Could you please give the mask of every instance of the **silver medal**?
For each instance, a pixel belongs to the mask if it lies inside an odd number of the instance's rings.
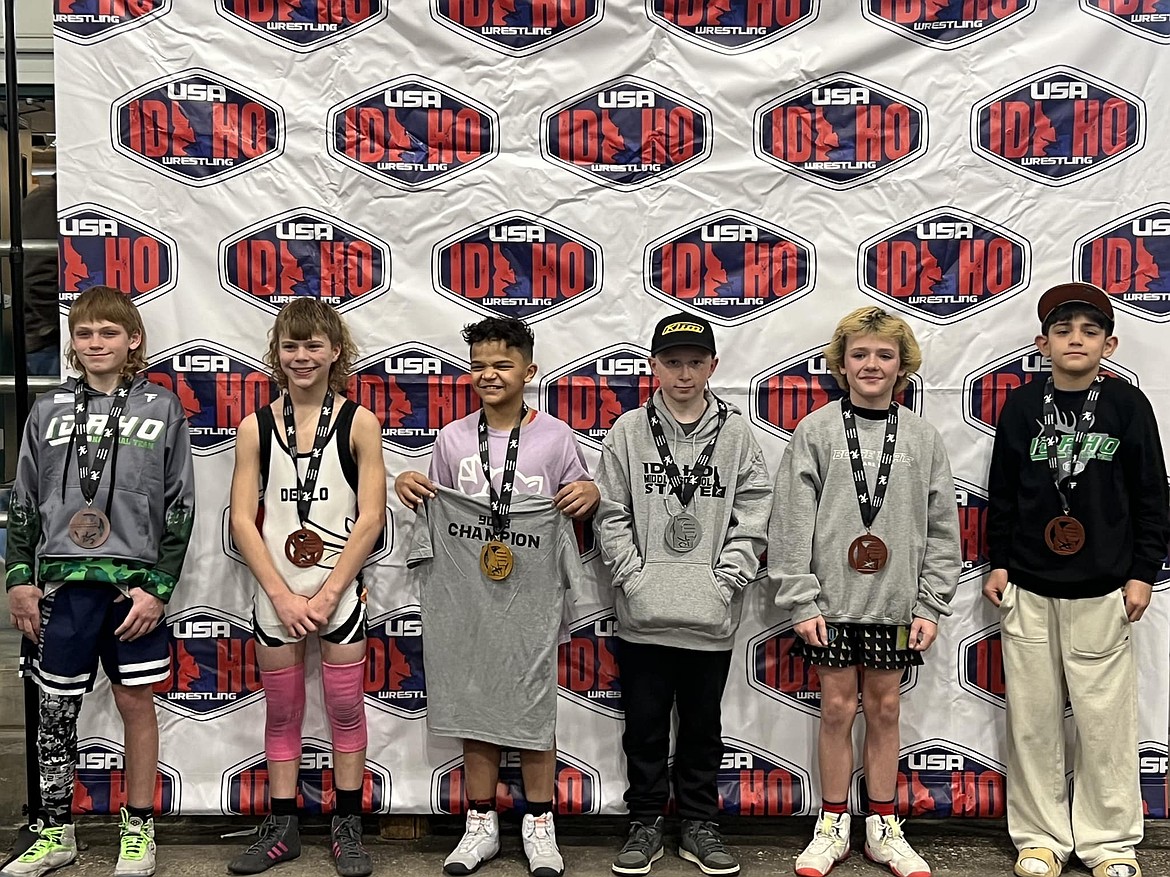
[[[680,553],[686,553],[696,549],[702,537],[702,529],[699,520],[694,516],[685,512],[670,517],[665,530],[665,541],[668,548]]]

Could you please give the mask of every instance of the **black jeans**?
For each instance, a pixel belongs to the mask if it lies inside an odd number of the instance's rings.
[[[723,754],[721,731],[721,701],[730,669],[732,651],[705,651],[619,641],[619,657],[625,724],[622,741],[627,763],[628,786],[625,797],[632,821],[651,822],[662,814],[669,798],[668,763],[672,708],[677,704],[679,718],[674,761],[674,783],[679,816],[683,819],[714,820],[718,812],[717,775]]]

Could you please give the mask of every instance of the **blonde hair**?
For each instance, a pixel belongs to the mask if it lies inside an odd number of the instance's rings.
[[[128,380],[147,366],[147,335],[140,313],[127,294],[113,287],[98,285],[85,289],[71,305],[68,316],[68,326],[71,337],[77,325],[109,322],[121,326],[129,336],[139,335],[140,343],[136,349],[129,350],[127,359],[121,370],[121,377]],[[69,367],[85,376],[86,372],[70,341],[65,354]]]
[[[280,367],[279,350],[281,339],[303,341],[318,335],[326,337],[332,347],[340,348],[340,356],[330,367],[329,378],[330,388],[336,393],[345,393],[349,374],[359,353],[345,323],[332,307],[316,299],[308,297],[300,297],[285,305],[279,312],[269,333],[269,345],[264,361],[272,371],[275,379],[281,390],[287,389],[288,379]]]
[[[899,370],[906,373],[900,375],[894,387],[894,393],[902,392],[909,384],[909,375],[916,373],[922,365],[922,353],[911,328],[905,320],[876,306],[858,308],[847,315],[837,324],[830,342],[823,352],[831,373],[841,388],[848,391],[848,383],[842,371],[849,337],[864,335],[874,335],[895,343],[899,350]]]

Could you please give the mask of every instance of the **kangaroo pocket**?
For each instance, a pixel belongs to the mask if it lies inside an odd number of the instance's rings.
[[[623,588],[624,601],[619,600],[619,622],[632,632],[653,632],[675,629],[685,629],[718,638],[730,635],[732,627],[730,603],[719,586],[710,566],[701,563],[650,562]],[[623,601],[625,612],[621,611]]]

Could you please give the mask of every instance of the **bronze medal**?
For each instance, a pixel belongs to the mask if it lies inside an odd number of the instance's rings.
[[[1073,555],[1081,550],[1086,540],[1086,533],[1084,527],[1076,518],[1066,515],[1060,515],[1050,520],[1045,528],[1044,535],[1045,541],[1049,549],[1056,554],[1064,556]]]
[[[285,548],[285,555],[288,561],[299,568],[309,568],[315,566],[322,558],[324,551],[323,541],[317,533],[305,528],[300,528],[291,533],[286,539]]]
[[[888,558],[888,549],[885,543],[878,537],[868,533],[853,540],[848,549],[848,562],[851,568],[857,572],[864,575],[873,574],[881,570],[886,565]]]
[[[68,524],[68,533],[71,540],[78,546],[88,549],[96,549],[105,544],[111,534],[111,526],[108,517],[100,510],[93,508],[85,508],[75,513],[71,518]]]
[[[480,569],[487,578],[493,581],[500,582],[506,580],[512,572],[514,567],[514,558],[513,553],[509,546],[498,540],[493,540],[488,542],[482,547],[480,555]]]

